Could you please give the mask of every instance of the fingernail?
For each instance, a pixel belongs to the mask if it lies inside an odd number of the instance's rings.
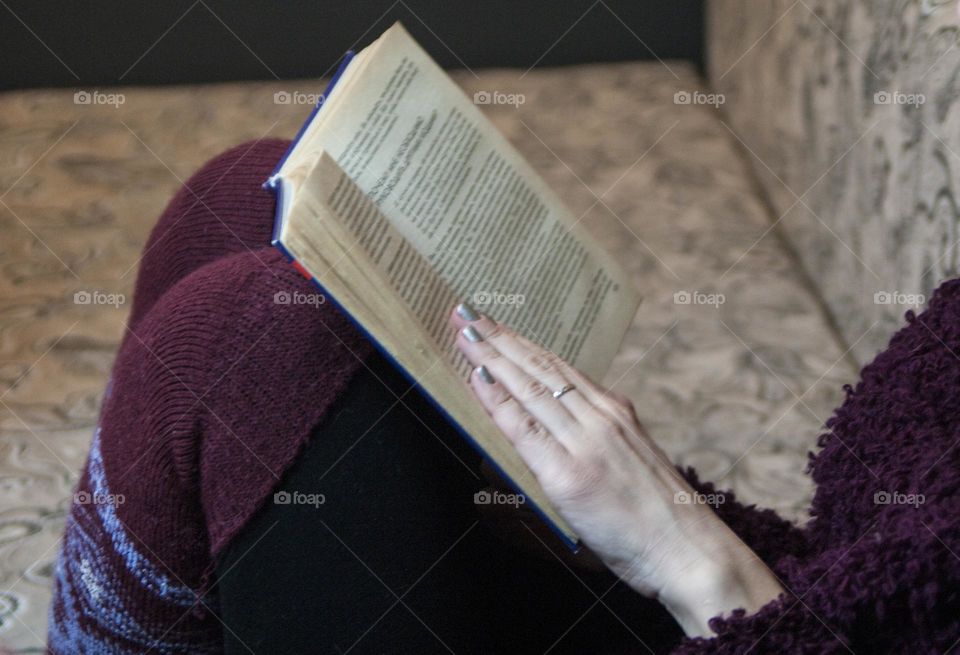
[[[457,306],[456,313],[462,318],[467,321],[472,322],[479,320],[480,316],[476,310],[470,305],[464,302]]]
[[[477,343],[483,341],[482,335],[472,326],[468,326],[462,330],[463,335],[469,342],[473,343]]]
[[[493,377],[485,366],[481,365],[475,369],[477,374],[485,383],[489,384],[493,384],[495,381]]]

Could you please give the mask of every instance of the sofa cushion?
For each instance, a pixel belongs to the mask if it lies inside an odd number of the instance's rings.
[[[859,362],[866,363],[886,344],[907,310],[923,306],[936,286],[960,272],[960,221],[958,167],[960,163],[960,49],[957,44],[960,15],[954,0],[819,2],[712,0],[708,5],[710,80],[725,97],[731,132],[742,142],[778,220],[831,311],[841,333]]]

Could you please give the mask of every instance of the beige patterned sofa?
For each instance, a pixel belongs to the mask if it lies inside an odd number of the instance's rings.
[[[884,344],[907,308],[923,301],[940,281],[957,275],[959,263],[960,186],[960,50],[957,46],[959,4],[954,0],[879,1],[781,0],[760,3],[743,0],[714,0],[708,4],[710,81],[726,97],[730,131],[737,135],[770,203],[773,215],[831,310],[841,334],[860,362],[868,361]]]
[[[956,13],[933,2],[906,3],[756,3],[720,0],[710,5],[710,83],[682,62],[599,64],[560,69],[490,70],[455,75],[465,90],[523,93],[524,105],[487,107],[490,116],[633,276],[646,299],[606,382],[632,397],[652,432],[674,458],[754,501],[803,522],[811,487],[803,472],[807,453],[858,364],[887,340],[903,307],[873,303],[875,291],[924,292],[957,266],[951,246],[957,227],[951,171],[958,165],[956,119],[934,80],[957,71]],[[0,94],[0,562],[0,643],[17,652],[42,652],[46,610],[59,533],[88,444],[111,361],[122,336],[140,249],[155,218],[178,185],[205,160],[234,143],[271,136],[292,136],[309,109],[275,102],[275,92],[316,92],[321,80],[184,87],[100,89],[123,94],[122,105],[76,105],[72,89]],[[869,104],[873,92],[906,88],[902,81],[922,68],[921,58],[933,67],[920,109]]]

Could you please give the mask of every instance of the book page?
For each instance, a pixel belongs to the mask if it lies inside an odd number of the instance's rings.
[[[356,240],[356,247],[361,248],[383,275],[433,341],[463,377],[469,372],[469,364],[454,347],[455,334],[450,330],[446,320],[453,306],[459,302],[457,291],[436,269],[432,263],[413,247],[383,215],[376,204],[361,190],[327,153],[323,152],[317,162],[308,173],[307,183],[310,191]]]
[[[429,334],[442,342],[449,307],[462,299],[548,348],[596,379],[603,377],[640,302],[624,271],[607,257],[548,187],[480,111],[399,25],[395,24],[365,55],[362,74],[351,75],[349,84],[332,94],[281,171],[282,176],[303,179],[305,166],[315,163],[324,150],[379,209],[407,245],[386,245],[391,230],[365,224],[363,216],[354,213],[359,200],[343,190],[327,199],[343,214],[364,225],[364,248],[407,263],[394,262],[392,281],[414,309]],[[437,282],[424,273],[425,267],[411,270],[412,254],[401,249],[412,248],[446,284],[441,294]]]
[[[322,157],[305,178],[308,182],[289,217],[284,245],[330,296],[369,333],[376,343],[387,352],[420,387],[449,415],[465,434],[526,497],[571,544],[577,543],[577,535],[552,506],[532,473],[469,390],[463,372],[458,370],[436,342],[436,335],[428,333],[413,308],[426,304],[412,297],[419,285],[406,283],[403,297],[394,287],[402,275],[424,278],[424,287],[451,294],[425,261],[421,261],[371,202],[367,200],[330,157]],[[338,196],[357,198],[357,204],[347,211],[333,212],[330,199]]]

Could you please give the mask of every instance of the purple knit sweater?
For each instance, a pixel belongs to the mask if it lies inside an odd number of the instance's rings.
[[[261,186],[288,144],[277,140],[236,147],[205,165],[170,202],[146,245],[126,338],[120,349],[62,544],[50,613],[49,646],[52,653],[218,653],[222,639],[212,574],[218,557],[264,501],[372,348],[332,306],[274,302],[277,292],[312,292],[310,285],[268,244],[274,200]],[[682,640],[673,653],[944,653],[960,636],[960,280],[943,284],[920,317],[908,312],[908,323],[869,367],[829,422],[810,467],[817,488],[810,524],[801,530],[769,511],[728,501],[717,512],[774,571],[789,593],[749,616],[739,612],[712,620],[716,638]],[[714,491],[691,471],[686,474],[702,492]]]

